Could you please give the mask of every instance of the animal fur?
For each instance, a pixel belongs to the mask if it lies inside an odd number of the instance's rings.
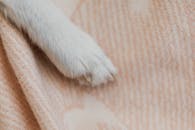
[[[113,77],[116,73],[116,69],[95,41],[89,35],[82,31],[71,22],[64,14],[61,10],[54,5],[52,1],[48,0],[0,0],[0,10],[19,28],[21,28],[27,32],[29,36],[37,46],[41,48],[49,58],[62,73],[66,76],[70,78],[74,78],[79,80],[81,84],[89,84],[92,86],[98,86],[105,83],[110,80],[113,80]]]

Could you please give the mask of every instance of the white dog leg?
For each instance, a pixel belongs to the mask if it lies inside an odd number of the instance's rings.
[[[116,73],[116,69],[111,62],[96,43],[89,35],[85,33],[80,30],[69,21],[64,15],[51,1],[47,0],[0,0],[0,1],[5,7],[4,11],[7,15],[19,28],[23,28],[29,35],[32,40],[41,48],[55,65],[65,76],[72,78],[85,79],[85,83],[91,84],[92,86],[96,86],[111,80]]]

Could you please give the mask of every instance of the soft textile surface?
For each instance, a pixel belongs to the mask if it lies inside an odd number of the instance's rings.
[[[41,129],[46,130],[195,130],[195,105],[194,101],[195,83],[194,51],[195,29],[195,4],[193,0],[81,0],[75,10],[71,17],[75,23],[95,37],[105,51],[117,67],[119,72],[116,82],[107,86],[97,88],[81,87],[64,77],[38,48],[34,46],[18,31],[0,16],[0,34],[1,38],[0,47],[0,130],[37,130]]]

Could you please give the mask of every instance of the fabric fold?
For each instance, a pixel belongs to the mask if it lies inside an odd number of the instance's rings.
[[[134,0],[81,0],[81,4],[75,0],[74,10],[70,10],[70,14],[72,21],[95,38],[105,52],[111,59],[118,69],[119,73],[115,82],[99,88],[82,87],[63,76],[49,60],[45,54],[37,47],[23,34],[1,16],[0,17],[0,130],[94,130],[135,130],[139,129],[144,130],[194,130],[194,114],[195,110],[194,103],[195,67],[193,46],[195,37],[193,21],[194,17],[193,7],[194,3],[193,0]]]

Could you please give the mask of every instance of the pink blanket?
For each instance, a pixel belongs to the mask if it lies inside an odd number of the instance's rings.
[[[195,61],[194,57],[195,39],[195,8],[195,4],[193,0],[82,0],[71,17],[74,22],[93,36],[99,42],[101,46],[112,60],[119,70],[117,81],[104,87],[95,88],[85,87],[81,87],[77,85],[63,76],[46,57],[41,50],[31,44],[29,40],[12,25],[6,21],[1,15],[0,20],[0,124],[0,130],[37,130],[41,129],[46,130],[195,130],[195,105],[194,101],[195,89]]]

